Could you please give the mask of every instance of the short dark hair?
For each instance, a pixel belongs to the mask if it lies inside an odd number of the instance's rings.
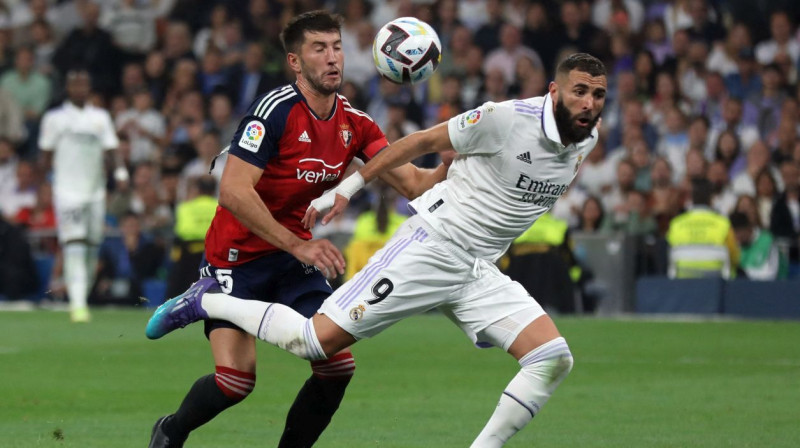
[[[587,73],[593,77],[600,76],[606,76],[607,72],[605,66],[598,58],[586,53],[574,53],[558,64],[557,71],[557,75],[568,75],[572,70],[576,70]]]
[[[204,175],[196,178],[195,180],[195,184],[198,188],[198,192],[202,195],[213,196],[216,194],[217,184],[216,178],[210,175]]]
[[[742,212],[734,212],[729,215],[729,220],[733,229],[743,229],[750,228],[753,226],[749,219],[748,215]]]
[[[707,206],[711,204],[712,194],[712,186],[710,181],[705,178],[692,179],[692,186],[691,195],[693,206],[703,205]]]
[[[340,15],[331,13],[325,10],[314,10],[299,15],[292,18],[281,32],[280,37],[283,46],[286,53],[297,53],[305,38],[305,32],[337,32],[341,34],[342,18]]]

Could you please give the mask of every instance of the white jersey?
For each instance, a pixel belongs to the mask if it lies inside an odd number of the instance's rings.
[[[105,110],[90,105],[80,108],[66,101],[62,106],[45,113],[42,119],[38,146],[45,151],[55,151],[53,166],[54,173],[53,192],[56,199],[62,201],[90,201],[104,198],[106,179],[105,175],[103,151],[116,148],[119,142],[109,113]]]
[[[558,198],[565,192],[576,175],[580,165],[597,143],[597,129],[592,130],[591,137],[577,144],[563,145],[557,130],[550,94],[542,97],[496,103],[489,102],[476,109],[468,111],[449,120],[448,126],[449,136],[454,148],[459,154],[450,167],[447,178],[410,203],[410,207],[437,231],[476,258],[495,261],[505,252],[513,240],[529,228],[536,219],[550,209]]]

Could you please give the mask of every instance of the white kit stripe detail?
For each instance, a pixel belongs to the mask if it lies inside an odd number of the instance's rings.
[[[287,89],[293,89],[288,85],[283,88],[274,91],[266,95],[261,101],[254,111],[254,115],[258,116],[262,112],[264,107],[272,100],[272,98],[287,91]]]

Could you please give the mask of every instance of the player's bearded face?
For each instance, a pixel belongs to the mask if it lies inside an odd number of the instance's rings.
[[[322,94],[327,95],[333,94],[339,90],[342,82],[342,67],[338,66],[326,64],[324,67],[315,69],[305,62],[303,58],[300,58],[301,73],[311,87],[315,90]]]
[[[571,112],[564,102],[563,96],[559,96],[555,109],[554,115],[559,133],[563,141],[568,141],[574,143],[580,142],[589,137],[600,118],[601,113],[599,111],[596,115],[592,115],[592,110],[585,111],[581,111],[575,114]]]

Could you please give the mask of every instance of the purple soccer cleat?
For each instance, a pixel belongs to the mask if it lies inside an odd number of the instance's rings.
[[[174,330],[184,327],[192,323],[209,318],[207,314],[202,308],[201,303],[203,294],[212,290],[220,291],[216,279],[209,277],[204,277],[196,282],[185,292],[167,301],[158,307],[146,326],[146,336],[150,339],[158,339]]]

